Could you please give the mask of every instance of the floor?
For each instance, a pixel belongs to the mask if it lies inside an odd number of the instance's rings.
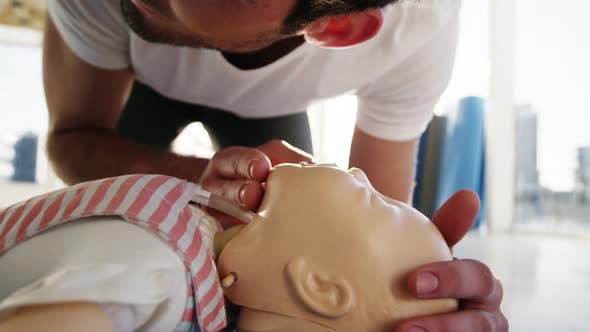
[[[505,288],[505,299],[503,303],[503,310],[510,323],[510,331],[515,332],[567,332],[590,331],[590,240],[570,237],[554,237],[545,235],[517,234],[487,235],[471,234],[455,248],[455,256],[462,258],[473,258],[487,263],[502,282]]]

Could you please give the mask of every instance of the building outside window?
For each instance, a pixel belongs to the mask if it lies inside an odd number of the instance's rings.
[[[590,24],[585,14],[590,10],[590,2],[571,0],[562,1],[557,7],[553,1],[519,0],[517,4],[516,37],[516,103],[514,110],[516,133],[516,182],[515,195],[516,203],[515,226],[520,229],[561,233],[586,233],[590,231],[590,158],[590,134],[588,130],[590,103],[587,92],[590,85],[590,44],[583,42],[590,39]]]

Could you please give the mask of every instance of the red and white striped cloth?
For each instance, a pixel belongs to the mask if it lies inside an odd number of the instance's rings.
[[[84,183],[55,192],[33,198],[0,211],[0,255],[26,240],[46,230],[70,221],[92,216],[119,216],[127,221],[152,231],[169,244],[187,266],[187,280],[190,291],[182,320],[174,331],[185,332],[196,330],[200,327],[203,332],[217,332],[227,325],[223,293],[211,253],[204,245],[202,236],[198,228],[199,219],[194,215],[188,205],[197,188],[194,184],[172,177],[157,175],[129,175]],[[198,322],[198,327],[193,325]]]

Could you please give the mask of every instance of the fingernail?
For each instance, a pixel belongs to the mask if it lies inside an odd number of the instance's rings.
[[[405,331],[408,332],[426,332],[426,329],[420,326],[414,325],[410,327]]]
[[[418,275],[416,288],[419,295],[427,295],[432,293],[437,290],[439,285],[439,281],[436,275],[430,272],[424,272]]]
[[[255,174],[254,176],[255,167],[257,160],[253,160],[249,165],[248,171],[249,175],[250,178],[254,179]]]
[[[248,183],[247,183],[243,185],[242,185],[239,191],[238,198],[239,202],[243,205],[247,204],[246,203],[245,198],[246,200],[246,192],[248,185]]]

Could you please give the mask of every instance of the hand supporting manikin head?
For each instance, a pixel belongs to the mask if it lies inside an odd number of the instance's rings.
[[[416,300],[406,289],[406,277],[413,270],[425,264],[452,259],[450,251],[439,231],[428,219],[410,206],[384,197],[373,188],[362,171],[354,169],[347,172],[333,166],[293,165],[281,165],[272,170],[267,183],[267,190],[259,212],[259,217],[237,234],[223,249],[218,262],[220,277],[234,276],[237,281],[226,290],[226,295],[234,303],[242,306],[238,327],[240,331],[391,331],[397,322],[410,317],[447,312],[458,309],[456,300]]]

